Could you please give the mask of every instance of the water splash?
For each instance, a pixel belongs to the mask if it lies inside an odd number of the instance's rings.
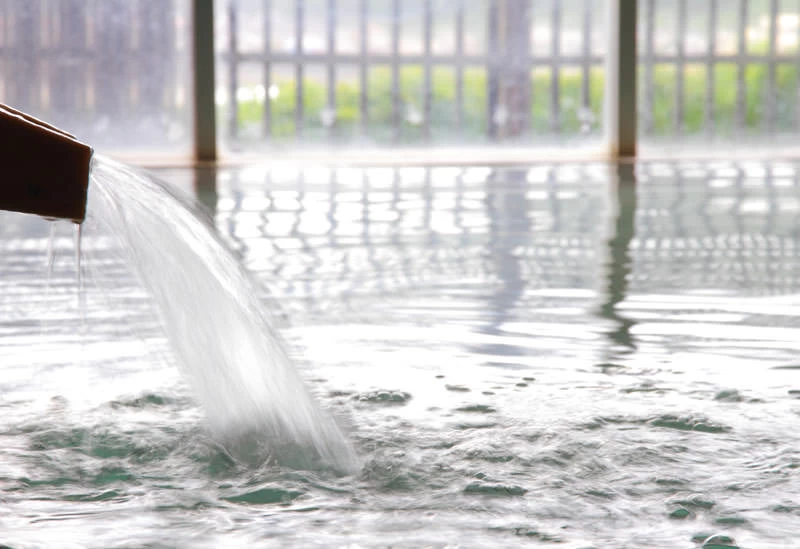
[[[318,407],[299,376],[257,295],[255,283],[214,231],[211,222],[198,213],[190,201],[173,193],[155,180],[115,161],[96,156],[93,165],[89,202],[90,219],[121,239],[128,259],[157,304],[166,332],[178,361],[185,371],[198,399],[205,409],[213,432],[234,455],[251,462],[272,458],[281,464],[305,467],[321,463],[342,470],[353,470],[355,459],[351,447],[332,419]]]

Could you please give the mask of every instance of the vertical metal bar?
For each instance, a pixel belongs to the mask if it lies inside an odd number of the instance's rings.
[[[129,19],[130,15],[128,11],[130,4],[116,0],[109,0],[96,4],[97,10],[95,14],[97,23],[97,49],[98,69],[95,74],[96,88],[99,92],[97,99],[101,115],[106,115],[112,120],[118,120],[124,115],[125,105],[129,96],[127,87],[130,83],[130,68],[119,63],[119,57],[126,49],[126,30],[129,26]],[[31,2],[31,6],[39,4]]]
[[[463,63],[464,49],[464,29],[465,17],[464,0],[456,0],[455,13],[455,74],[455,102],[456,114],[455,112],[456,129],[459,133],[462,129],[464,124],[464,67]]]
[[[193,0],[192,7],[192,19],[193,39],[192,44],[194,69],[193,74],[194,110],[194,156],[197,161],[215,161],[217,157],[215,105],[214,12],[214,0]]]
[[[797,94],[795,99],[794,106],[795,110],[794,117],[794,125],[795,129],[800,129],[800,94]],[[796,56],[795,70],[796,86],[800,76],[800,55]],[[800,43],[800,26],[797,26],[795,33],[795,37],[799,45]],[[800,0],[797,0],[795,10],[800,14]]]
[[[391,20],[391,86],[392,108],[392,116],[393,136],[395,140],[399,140],[401,133],[402,114],[401,109],[400,81],[399,58],[400,28],[400,14],[401,16],[400,0],[392,0]]]
[[[272,41],[272,0],[263,0],[263,27],[264,53],[263,74],[265,94],[263,116],[263,137],[268,140],[271,138],[272,120],[272,99],[270,91],[273,85],[272,78],[272,53],[271,49]]]
[[[500,101],[499,62],[499,43],[498,30],[500,15],[500,6],[498,5],[501,0],[489,0],[487,7],[487,68],[487,87],[486,94],[487,98],[486,113],[487,118],[486,124],[488,137],[495,140],[499,136],[498,125],[495,114]]]
[[[368,133],[369,120],[368,113],[369,100],[368,91],[368,53],[369,49],[368,22],[369,13],[368,4],[368,0],[360,0],[359,28],[360,46],[359,76],[360,86],[359,107],[361,132],[365,137]]]
[[[80,91],[85,93],[88,76],[85,66],[78,66],[58,66],[51,68],[51,83],[53,94],[51,108],[62,117],[80,113],[85,107],[85,101]],[[68,2],[61,1],[57,5],[58,10],[56,30],[61,51],[77,57],[85,52],[88,6],[85,2],[72,0]]]
[[[561,17],[561,0],[553,0],[552,5],[552,27],[551,34],[552,38],[551,53],[551,119],[550,121],[551,129],[554,133],[558,133],[561,128],[560,97],[560,72],[559,68],[560,62]]]
[[[295,0],[295,55],[297,60],[295,66],[295,136],[298,137],[302,136],[304,124],[304,85],[303,81],[304,75],[304,64],[303,60],[304,50],[303,46],[304,32],[304,12],[305,5],[304,0]]]
[[[148,70],[147,63],[147,57],[143,52],[147,39],[143,34],[144,29],[155,22],[155,19],[151,20],[145,19],[141,9],[144,6],[140,3],[130,7],[129,17],[131,22],[130,29],[126,30],[127,39],[125,40],[126,50],[126,59],[133,59],[132,65],[133,69],[128,76],[129,81],[126,105],[129,110],[129,114],[141,112],[141,107],[144,103],[146,109],[154,107],[150,101],[142,101],[143,88],[147,84],[144,75],[150,73],[150,81],[154,83],[159,81],[157,72]],[[157,37],[150,43],[157,48]]]
[[[609,152],[612,158],[636,156],[637,98],[636,72],[637,56],[636,29],[637,19],[637,0],[608,0],[608,34],[609,40],[606,64],[606,123]]]
[[[508,6],[507,21],[507,31],[509,39],[506,53],[510,59],[512,67],[511,76],[512,85],[511,94],[511,100],[513,116],[511,117],[512,125],[510,129],[514,136],[519,137],[523,135],[531,129],[532,98],[533,92],[531,39],[532,26],[532,5],[530,0],[506,0]]]
[[[643,64],[644,68],[644,74],[643,83],[644,87],[643,94],[644,133],[649,135],[653,134],[655,129],[654,118],[654,43],[656,0],[647,0],[646,4],[647,8],[645,14],[645,47]]]
[[[716,92],[715,81],[715,65],[714,58],[716,51],[717,32],[718,22],[718,0],[709,0],[708,39],[706,70],[706,89],[705,126],[707,134],[711,137],[714,133],[715,127],[715,96]]]
[[[582,66],[581,95],[581,106],[589,112],[591,108],[591,71],[592,41],[593,0],[584,0],[583,22]]]
[[[135,86],[136,74],[135,66],[131,66],[124,71],[124,98],[120,105],[120,113],[122,117],[129,118],[135,112],[133,102],[133,96],[132,92]],[[135,59],[131,52],[132,40],[132,31],[135,26],[135,22],[130,28],[122,30],[120,39],[121,45],[121,49],[117,50],[121,55],[123,59]],[[116,13],[116,16],[124,21],[135,21],[135,6],[126,4],[121,11]]]
[[[11,26],[8,19],[10,11],[8,8],[7,0],[0,0],[0,26],[1,24],[0,33],[2,33],[2,44],[0,44],[0,73],[4,76],[0,81],[0,102],[4,103],[8,101],[7,92],[6,75],[10,73],[8,65],[10,57],[10,42],[9,31]]]
[[[228,52],[228,92],[229,98],[228,121],[228,128],[229,138],[233,141],[238,137],[238,65],[239,61],[238,56],[238,0],[230,0],[228,6],[228,27],[229,37]]]
[[[769,133],[774,133],[776,120],[777,92],[776,74],[777,68],[776,50],[777,42],[777,28],[779,9],[777,0],[770,0],[769,7],[768,38],[768,61],[767,67],[768,73],[765,102],[766,104],[766,117],[767,129]]]
[[[423,138],[428,141],[431,135],[430,120],[432,109],[432,69],[431,64],[433,23],[432,4],[432,0],[423,0],[424,4],[423,33],[423,125]]]
[[[674,118],[673,123],[675,132],[679,135],[683,133],[684,128],[685,100],[685,52],[687,17],[687,0],[678,0],[677,7],[678,12],[676,34],[677,41],[676,62],[676,76],[675,85],[676,85]]]
[[[336,0],[328,0],[327,5],[327,49],[328,53],[327,76],[327,103],[326,107],[331,112],[323,119],[330,123],[328,130],[329,134],[332,135],[335,127],[336,115],[336,74],[334,57],[336,52],[336,11],[337,9]]]
[[[168,105],[168,108],[176,111],[183,108],[183,103],[187,100],[194,104],[193,98],[190,91],[185,89],[185,84],[177,75],[186,70],[190,75],[193,71],[192,56],[187,60],[185,56],[179,54],[179,45],[176,16],[180,10],[175,0],[168,2],[170,15],[163,28],[164,35],[163,42],[170,51],[169,61],[162,70],[164,77],[165,87],[161,90],[162,104]],[[183,90],[182,98],[178,98],[177,90]]]
[[[52,82],[52,57],[46,54],[48,51],[52,51],[56,46],[54,31],[53,5],[46,2],[42,4],[40,16],[38,24],[40,34],[38,45],[41,52],[44,53],[43,58],[40,62],[40,84],[37,90],[38,98],[40,102],[41,115],[45,115],[52,116],[52,103],[53,95],[57,93]]]
[[[165,91],[174,89],[175,84],[171,75],[175,72],[176,56],[176,49],[171,30],[175,25],[175,3],[171,0],[164,2],[140,2],[137,17],[139,21],[137,47],[139,62],[137,78],[139,83],[139,100],[136,112],[156,114],[172,107]],[[68,32],[77,34],[78,39],[83,39],[82,32],[72,27],[80,26],[73,23]],[[85,5],[85,2],[72,0],[71,9],[77,11],[76,7]],[[75,16],[67,12],[65,16],[74,22]]]
[[[745,78],[746,62],[747,42],[746,33],[747,29],[748,11],[749,0],[740,0],[739,7],[738,36],[737,79],[736,102],[736,125],[738,130],[743,131],[746,125],[746,85]]]

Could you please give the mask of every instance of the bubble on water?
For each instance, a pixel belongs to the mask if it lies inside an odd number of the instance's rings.
[[[472,461],[481,461],[489,463],[508,463],[518,458],[507,445],[493,443],[489,443],[482,441],[466,441],[452,453],[460,459],[466,459]]]
[[[717,524],[731,526],[738,526],[743,525],[747,523],[747,519],[737,516],[724,516],[722,517],[718,517],[713,521]]]
[[[734,389],[726,389],[720,391],[715,395],[714,399],[718,401],[729,402],[734,402],[736,403],[741,402],[745,399],[738,390]]]
[[[477,421],[475,422],[469,422],[459,423],[454,426],[455,429],[460,430],[487,429],[497,426],[497,422],[483,422]]]
[[[716,504],[716,502],[701,495],[694,495],[688,496],[684,494],[682,495],[676,495],[669,499],[668,503],[685,507],[699,509],[705,509],[707,510],[713,508]]]
[[[800,514],[800,505],[786,504],[780,504],[772,507],[771,511],[778,513],[789,513]]]
[[[220,498],[228,502],[252,505],[277,504],[288,504],[297,498],[303,495],[303,491],[288,490],[277,487],[264,487],[258,489],[249,491],[234,495]]]
[[[702,549],[739,549],[734,539],[728,535],[722,534],[713,534],[705,538],[698,537],[706,534],[698,534],[693,537],[693,541],[702,543],[701,544]]]
[[[124,493],[117,490],[104,490],[104,491],[88,493],[74,494],[68,494],[64,496],[65,501],[82,502],[96,502],[116,500],[124,497]]]
[[[407,403],[411,398],[411,394],[406,392],[387,390],[378,390],[370,392],[360,393],[354,397],[357,401],[374,404],[395,405],[401,405]]]
[[[516,497],[525,495],[528,490],[518,485],[484,482],[472,482],[464,488],[464,494],[476,494],[478,495]]]
[[[666,414],[650,419],[648,423],[652,426],[686,431],[690,431],[706,433],[725,433],[731,431],[730,427],[719,424],[705,418],[689,416],[678,416],[670,414]]]
[[[491,406],[482,404],[473,404],[459,407],[454,410],[458,412],[475,413],[487,414],[496,412],[496,409]]]
[[[687,509],[682,507],[680,507],[669,513],[669,518],[674,519],[685,519],[691,516],[692,512]]]

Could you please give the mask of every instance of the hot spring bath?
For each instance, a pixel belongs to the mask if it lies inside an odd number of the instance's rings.
[[[124,245],[90,210],[82,241],[83,297],[78,299],[72,227],[56,226],[52,272],[47,275],[48,221],[0,212],[0,411],[0,543],[13,547],[504,547],[523,546],[598,547],[796,547],[800,517],[800,392],[797,327],[800,310],[800,166],[795,163],[640,163],[618,188],[615,169],[604,165],[541,165],[512,168],[297,169],[281,165],[222,170],[217,174],[214,225],[263,288],[252,307],[270,311],[323,417],[333,416],[358,455],[356,469],[345,474],[307,461],[308,452],[281,455],[277,463],[232,454],[191,378],[177,368],[152,298],[127,265]],[[187,352],[196,361],[221,361],[196,352],[207,343],[214,353],[241,352],[242,345],[208,333]],[[151,273],[173,260],[188,264],[156,231],[147,236],[164,255],[149,268]],[[194,303],[191,320],[220,306],[207,297]],[[180,185],[190,172],[163,171],[159,175]],[[281,393],[282,408],[305,405]],[[196,278],[189,276],[176,291],[186,292]]]

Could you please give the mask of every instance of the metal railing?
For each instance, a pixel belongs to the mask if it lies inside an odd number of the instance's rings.
[[[226,0],[225,25],[228,39],[220,55],[227,74],[226,134],[236,142],[244,125],[259,123],[258,139],[305,138],[311,125],[320,130],[314,135],[344,137],[335,127],[342,122],[337,88],[349,73],[358,101],[346,109],[353,119],[351,136],[368,136],[393,142],[424,141],[469,136],[492,140],[563,136],[599,135],[604,74],[604,3],[593,0],[489,0],[468,4],[460,0],[443,5],[432,0],[419,0],[411,13],[400,0],[390,0],[388,12],[375,13],[376,1],[358,0],[355,25],[347,30],[358,37],[358,51],[343,53],[337,46],[343,0],[326,0],[324,12],[310,14],[306,0],[263,0],[258,10],[263,37],[257,49],[241,44],[242,0]],[[784,0],[709,0],[703,1],[639,0],[640,133],[652,137],[691,134],[711,136],[746,133],[775,134],[800,128],[800,108],[796,90],[800,79],[799,2]],[[277,103],[262,91],[258,122],[247,117],[238,98],[243,70],[261,69],[263,90],[276,89],[278,67],[292,67],[292,111],[291,125],[275,129]],[[390,114],[379,121],[391,129],[388,134],[371,124],[373,96],[377,93],[369,78],[370,71],[387,68]],[[465,8],[473,10],[472,24],[480,24],[486,40],[480,52],[466,51]],[[450,69],[454,75],[448,105],[436,104],[436,69]],[[419,32],[421,46],[411,52],[401,49],[401,37],[410,26]],[[324,21],[314,27],[320,47],[311,53],[306,46],[310,16]],[[376,29],[388,38],[389,51],[376,51],[370,41]],[[483,83],[478,91],[473,83],[469,100],[465,73],[479,70]],[[453,46],[449,52],[434,51],[432,39],[447,34]],[[322,88],[314,94],[325,97],[310,114],[309,86]],[[419,90],[407,91],[416,81],[405,69],[418,70]],[[277,33],[292,37],[290,47],[280,47]],[[324,68],[324,76],[309,77],[310,66]],[[485,104],[478,109],[467,104],[477,99]],[[441,19],[448,20],[447,28],[440,27]],[[703,29],[691,22],[704,21]],[[275,29],[279,13],[281,29]]]
[[[261,69],[261,138],[276,138],[274,110],[269,91],[276,89],[275,66],[292,66],[294,87],[292,136],[301,137],[312,119],[333,135],[341,113],[337,100],[338,75],[344,71],[356,75],[355,134],[370,135],[373,96],[380,93],[370,80],[370,70],[387,69],[390,114],[382,122],[390,126],[390,141],[403,141],[404,127],[419,127],[410,135],[425,142],[443,127],[435,127],[434,119],[450,133],[463,134],[470,112],[481,111],[480,131],[493,139],[523,136],[538,124],[546,132],[559,133],[565,129],[565,95],[561,83],[567,70],[578,80],[578,95],[570,108],[580,127],[597,130],[603,85],[591,76],[602,67],[603,54],[594,43],[605,15],[601,4],[592,0],[579,0],[580,22],[579,52],[562,52],[563,11],[560,1],[547,2],[545,13],[534,12],[534,3],[529,0],[490,0],[486,2],[455,1],[435,10],[433,0],[415,2],[416,12],[404,13],[402,0],[390,0],[388,12],[375,13],[376,1],[358,0],[355,25],[347,30],[357,36],[358,51],[344,53],[337,46],[340,17],[338,0],[326,0],[324,13],[313,14],[324,21],[323,37],[315,37],[325,46],[312,52],[306,48],[308,10],[305,1],[280,2],[283,16],[292,13],[291,48],[276,48],[276,3],[272,0],[264,0],[259,9],[263,36],[260,50],[242,47],[240,37],[243,13],[238,0],[227,0],[225,14],[227,40],[220,55],[227,75],[226,133],[234,141],[240,135],[242,112],[239,96],[241,71],[251,68]],[[318,83],[325,90],[321,112],[307,113],[306,89],[311,83],[307,76],[308,67],[324,67],[324,80]],[[447,120],[435,116],[437,68],[452,70],[452,87],[447,90]],[[476,51],[469,51],[465,45],[469,30],[465,15],[468,8],[480,15],[470,20],[485,28],[485,43]],[[535,24],[550,29],[547,51],[532,48],[531,34]],[[410,27],[419,32],[421,47],[410,50],[401,48],[401,37]],[[485,83],[469,99],[465,75],[474,70]],[[440,39],[445,31],[452,46],[448,51],[434,51],[434,33]],[[389,43],[388,51],[377,51],[369,41],[381,33]],[[419,71],[419,88],[409,93],[412,77],[405,69]],[[548,90],[534,89],[533,73],[540,74]],[[467,102],[478,97],[486,104],[468,109]],[[542,120],[534,120],[533,112],[538,105]],[[446,31],[438,26],[443,17],[449,23]]]
[[[641,100],[640,121],[643,135],[720,134],[740,134],[748,132],[772,134],[800,129],[800,97],[797,93],[800,62],[800,3],[792,0],[707,0],[700,2],[653,0],[639,0],[641,8],[640,31]],[[697,31],[703,38],[690,43],[688,28],[692,20],[704,23]],[[671,94],[671,100],[659,109],[656,94]],[[662,38],[671,34],[673,38],[658,46],[659,33]],[[728,26],[721,24],[724,17]]]
[[[300,139],[304,142],[359,142],[362,138],[379,143],[483,143],[509,140],[527,144],[583,137],[601,139],[606,52],[605,3],[594,0],[384,0],[217,0],[218,73],[217,107],[224,122],[223,136],[232,144]],[[0,100],[82,133],[84,125],[130,127],[150,118],[149,133],[122,131],[118,147],[163,138],[175,112],[188,113],[193,101],[184,75],[190,62],[185,25],[190,0],[0,0]],[[645,137],[770,135],[793,134],[800,128],[800,0],[639,0],[639,134]],[[208,8],[205,34],[195,40],[213,39]],[[248,42],[244,27],[261,38],[255,46]],[[260,93],[242,98],[250,86]],[[197,89],[212,89],[214,85],[204,81]],[[408,48],[409,32],[418,45]],[[342,48],[343,35],[352,47]],[[192,0],[208,6],[211,0]]]

